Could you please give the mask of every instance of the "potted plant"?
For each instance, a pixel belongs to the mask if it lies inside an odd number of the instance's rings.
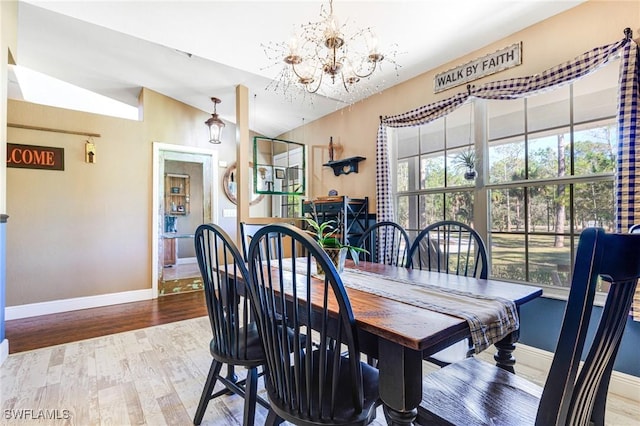
[[[304,218],[309,227],[305,231],[314,237],[318,243],[328,255],[336,267],[339,273],[343,271],[347,253],[350,253],[353,261],[357,265],[359,261],[359,253],[367,252],[365,249],[342,243],[336,236],[338,229],[335,225],[338,223],[334,220],[331,220],[320,223],[317,220],[317,216],[315,213],[315,204],[313,207],[314,213],[313,218]],[[318,274],[323,274],[322,270],[318,267]]]
[[[468,149],[457,154],[454,158],[453,164],[457,167],[465,169],[464,176],[465,180],[473,180],[477,175],[475,168],[475,151],[469,147]]]

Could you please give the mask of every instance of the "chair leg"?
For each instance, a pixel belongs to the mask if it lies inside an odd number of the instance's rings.
[[[257,366],[252,368],[248,369],[245,385],[245,396],[244,407],[243,426],[253,426],[254,424],[256,404],[257,394],[257,385],[258,375]]]
[[[197,410],[196,411],[193,421],[194,425],[200,425],[208,404],[211,398],[220,371],[223,364],[213,359],[204,387]]]
[[[233,383],[237,383],[238,381],[238,377],[235,373],[235,367],[232,365],[227,365],[227,374],[226,379],[231,382]],[[234,391],[229,390],[226,395],[232,395]]]
[[[273,410],[269,410],[269,412],[267,418],[265,422],[265,426],[276,426],[281,424],[285,421],[277,415]]]

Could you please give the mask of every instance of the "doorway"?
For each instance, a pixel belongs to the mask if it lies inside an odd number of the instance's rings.
[[[210,150],[154,142],[153,169],[153,217],[152,290],[155,297],[189,291],[197,291],[202,289],[202,283],[195,256],[193,237],[197,226],[202,223],[215,222],[217,219],[213,201],[217,199],[218,174],[214,170],[217,160],[217,152]]]

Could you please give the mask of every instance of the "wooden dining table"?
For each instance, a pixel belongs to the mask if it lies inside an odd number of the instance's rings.
[[[350,288],[347,275],[343,273],[343,279],[359,332],[361,351],[378,359],[380,396],[383,402],[388,423],[393,425],[412,424],[417,414],[417,409],[422,397],[422,365],[423,359],[457,342],[470,337],[470,327],[465,319],[449,314],[439,312],[369,292]],[[385,292],[393,292],[395,281],[423,284],[485,297],[498,297],[512,301],[517,307],[542,295],[542,289],[534,286],[488,279],[480,279],[422,270],[410,269],[375,263],[360,262],[357,266],[352,263],[347,268],[376,275],[388,281]],[[508,334],[494,344],[497,349],[494,359],[499,366],[513,372],[515,363],[513,353],[519,334],[519,329]]]
[[[377,359],[379,371],[379,392],[388,424],[395,425],[413,424],[417,415],[417,408],[422,399],[423,359],[460,341],[471,337],[471,328],[467,319],[423,306],[419,303],[415,303],[413,294],[407,299],[407,285],[411,285],[411,290],[420,290],[422,286],[484,299],[499,298],[510,302],[515,308],[542,295],[542,289],[534,286],[496,280],[465,277],[450,274],[412,269],[362,261],[356,266],[349,259],[345,271],[341,276],[355,319],[361,352]],[[519,335],[517,328],[493,342],[498,351],[493,358],[499,366],[513,372],[515,361],[513,354]],[[381,283],[382,290],[371,290],[364,287],[375,282]],[[316,278],[315,283],[319,286],[323,285],[323,280]]]

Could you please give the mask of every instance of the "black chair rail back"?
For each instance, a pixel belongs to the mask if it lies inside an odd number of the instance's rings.
[[[406,266],[408,259],[408,253],[410,246],[409,236],[402,226],[394,222],[388,221],[383,221],[375,224],[366,229],[356,245],[367,250],[369,253],[360,253],[361,260],[398,266]]]
[[[479,234],[469,226],[463,223],[455,221],[440,221],[427,226],[418,234],[409,251],[408,266],[416,269],[429,270],[486,279],[488,275],[488,259],[485,245]]]
[[[604,420],[607,393],[612,369],[628,316],[640,273],[640,234],[607,234],[601,229],[586,229],[581,235],[570,293],[555,355],[540,403],[537,419],[537,424],[548,424],[557,417],[563,424],[587,424],[593,419],[597,425]],[[598,276],[610,285],[603,312],[584,363],[576,380],[579,361],[585,344],[587,329],[592,312],[597,285]],[[572,395],[570,400],[562,395]]]
[[[250,293],[257,312],[257,320],[267,359],[266,385],[272,410],[269,421],[278,422],[275,417],[297,424],[328,424],[343,423],[349,418],[349,424],[366,424],[371,418],[371,405],[363,389],[363,368],[359,359],[359,348],[351,306],[339,275],[327,255],[314,240],[300,229],[288,224],[274,224],[259,230],[252,239],[249,250],[251,284]],[[318,264],[325,271],[323,288],[312,285],[313,263]],[[348,356],[342,356],[340,347],[334,348],[336,341],[343,342],[341,346]]]

